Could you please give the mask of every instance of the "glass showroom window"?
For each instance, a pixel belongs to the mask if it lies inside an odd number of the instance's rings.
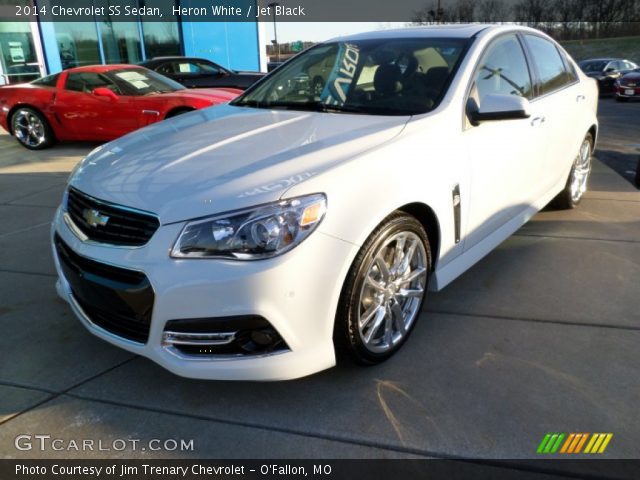
[[[0,72],[2,75],[2,80],[0,84],[9,83],[19,83],[34,80],[40,76],[40,72],[30,24],[26,22],[0,22]]]
[[[61,65],[63,69],[86,65],[100,64],[101,62],[96,25],[92,22],[83,23],[79,22],[54,22],[57,43],[60,57]]]
[[[175,21],[151,22],[143,21],[142,26],[146,58],[149,59],[160,56],[165,56],[182,55],[177,18]],[[145,0],[140,4],[149,7],[159,7],[164,6],[168,8],[166,0]]]
[[[105,21],[100,23],[100,27],[105,61],[107,64],[128,63],[136,63],[142,60],[139,32],[137,23],[131,22],[117,22]]]

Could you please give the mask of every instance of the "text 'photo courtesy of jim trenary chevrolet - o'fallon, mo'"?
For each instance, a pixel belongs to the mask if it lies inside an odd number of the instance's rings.
[[[639,464],[640,318],[640,0],[402,0],[396,1],[338,0],[3,0],[0,5],[0,326],[0,480],[13,479],[326,478],[350,478],[636,479]]]

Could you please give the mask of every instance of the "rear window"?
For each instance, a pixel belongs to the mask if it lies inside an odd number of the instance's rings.
[[[50,87],[56,87],[59,76],[59,73],[51,75],[50,75],[30,82],[34,85]]]
[[[544,95],[553,92],[573,82],[574,79],[566,69],[562,58],[556,46],[551,42],[543,38],[533,35],[525,35],[525,39],[531,53],[537,69],[538,77],[538,81],[539,95]]]

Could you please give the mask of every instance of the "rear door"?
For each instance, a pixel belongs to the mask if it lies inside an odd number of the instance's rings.
[[[535,71],[537,97],[530,103],[543,112],[546,127],[544,153],[538,160],[541,169],[540,184],[542,188],[540,194],[545,193],[566,176],[583,137],[586,132],[579,132],[574,128],[567,128],[575,124],[577,114],[591,105],[586,92],[581,87],[576,73],[563,52],[558,49],[554,43],[543,37],[533,34],[525,34],[523,37]]]
[[[471,168],[471,190],[467,197],[469,201],[469,216],[466,224],[464,249],[468,250],[501,227],[529,206],[539,190],[538,182],[541,145],[546,124],[541,120],[544,114],[532,104],[531,118],[487,121],[473,127],[467,119],[463,136]],[[520,39],[516,34],[507,34],[494,39],[484,52],[474,74],[467,104],[481,105],[485,96],[491,94],[515,95],[529,99],[533,99],[533,81]],[[465,193],[461,191],[461,199],[465,202]]]

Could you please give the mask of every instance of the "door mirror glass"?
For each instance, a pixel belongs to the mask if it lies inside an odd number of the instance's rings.
[[[99,87],[94,89],[92,93],[97,96],[106,97],[107,97],[113,100],[117,100],[118,99],[118,95],[108,88],[104,87]]]
[[[523,97],[505,94],[488,94],[483,96],[479,107],[475,104],[475,100],[469,99],[473,104],[468,106],[470,122],[475,126],[482,122],[487,121],[507,120],[522,119],[530,117],[529,101]]]
[[[605,73],[611,73],[616,71],[617,70],[613,67],[608,67],[605,71]]]

